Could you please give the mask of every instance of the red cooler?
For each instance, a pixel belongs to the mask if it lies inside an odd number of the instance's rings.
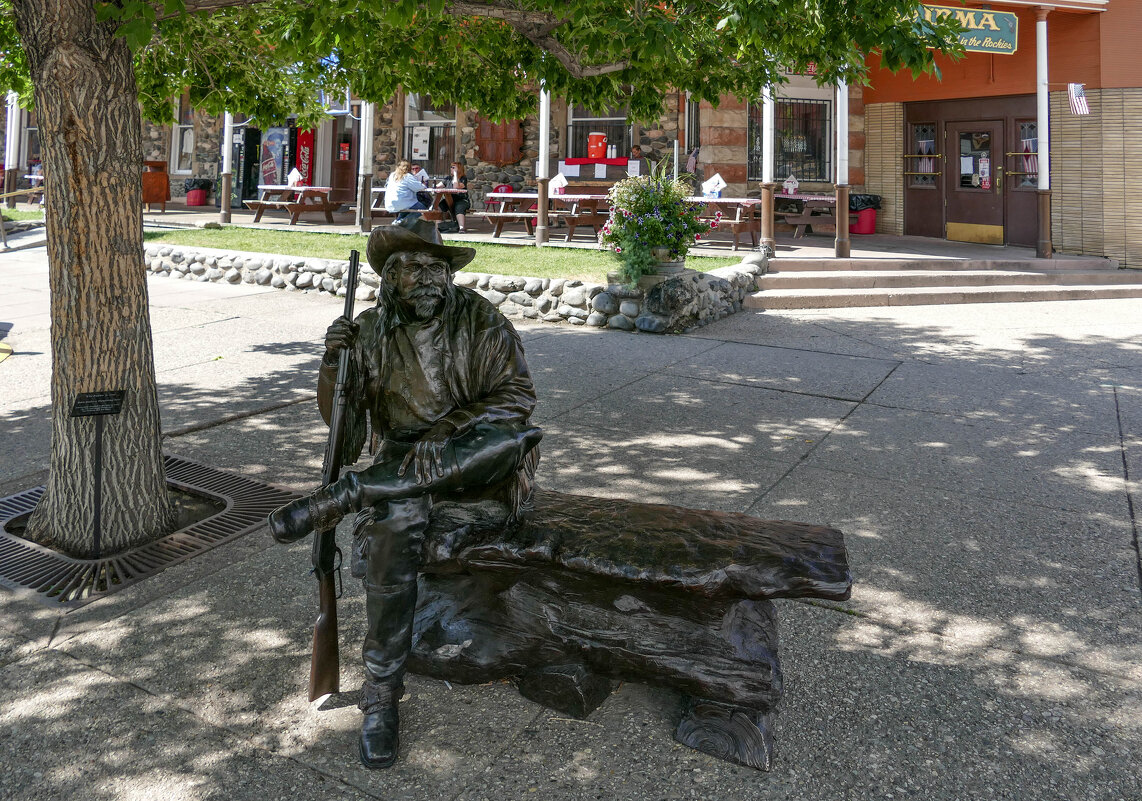
[[[587,157],[593,159],[601,159],[606,158],[607,148],[607,137],[605,133],[599,132],[591,132],[588,136]]]

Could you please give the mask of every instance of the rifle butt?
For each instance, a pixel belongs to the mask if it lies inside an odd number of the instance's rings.
[[[324,695],[339,692],[339,653],[336,596],[333,572],[319,574],[319,614],[314,625],[309,683],[309,700],[313,701]]]

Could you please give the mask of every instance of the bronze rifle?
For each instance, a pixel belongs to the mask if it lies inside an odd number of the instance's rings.
[[[314,625],[308,699],[312,701],[322,696],[339,691],[339,652],[336,602],[341,593],[336,586],[340,581],[341,552],[336,543],[336,526],[315,531],[312,552],[313,573],[319,582],[319,613]],[[346,406],[345,387],[348,380],[350,348],[340,350],[337,376],[333,391],[329,436],[323,462],[322,488],[338,480],[341,467],[344,423]],[[352,321],[359,268],[359,251],[352,250],[344,285],[346,291],[343,315]]]

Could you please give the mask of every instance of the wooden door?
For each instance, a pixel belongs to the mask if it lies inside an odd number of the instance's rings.
[[[1003,176],[1005,152],[1002,120],[950,122],[945,125],[945,143],[944,188],[946,208],[946,238],[955,241],[1001,244],[1005,243]]]

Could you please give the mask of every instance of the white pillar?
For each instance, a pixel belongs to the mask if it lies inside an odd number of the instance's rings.
[[[362,231],[371,231],[371,215],[374,137],[374,119],[375,115],[374,104],[369,101],[362,101],[360,108],[361,117],[359,135],[358,172],[359,180],[357,210],[357,222]]]
[[[539,152],[537,168],[537,178],[549,178],[550,148],[550,94],[546,89],[541,87],[539,98]]]
[[[772,87],[768,86],[763,89],[762,98],[762,140],[763,155],[762,166],[762,183],[770,183],[774,182],[775,161],[775,101],[773,95]]]
[[[849,171],[849,102],[847,82],[841,79],[837,81],[836,94],[837,98],[836,107],[836,134],[837,138],[836,149],[836,183],[840,185],[848,185]]]
[[[234,122],[232,112],[226,111],[224,115],[223,154],[222,174],[232,174],[233,164],[233,150]]]
[[[6,138],[4,160],[4,165],[6,170],[16,169],[16,162],[19,156],[19,146],[20,112],[17,93],[13,91],[8,91],[7,99]]]
[[[541,81],[539,100],[539,151],[537,165],[538,222],[535,233],[536,246],[541,247],[546,243],[548,235],[548,189],[550,157],[550,93]]]
[[[1037,112],[1038,162],[1038,189],[1044,191],[1050,190],[1050,143],[1047,25],[1045,11],[1040,11],[1036,24],[1036,90]]]
[[[680,170],[679,169],[680,147],[678,139],[676,137],[673,147],[673,179],[678,180]]]
[[[233,187],[233,149],[234,127],[233,114],[227,110],[224,115],[222,166],[219,206],[220,211],[219,222],[228,224],[231,220],[231,198]]]
[[[372,167],[373,157],[374,129],[374,106],[372,102],[364,101],[361,105],[361,117],[359,151],[359,166],[358,173],[360,178],[371,178],[373,171]]]

